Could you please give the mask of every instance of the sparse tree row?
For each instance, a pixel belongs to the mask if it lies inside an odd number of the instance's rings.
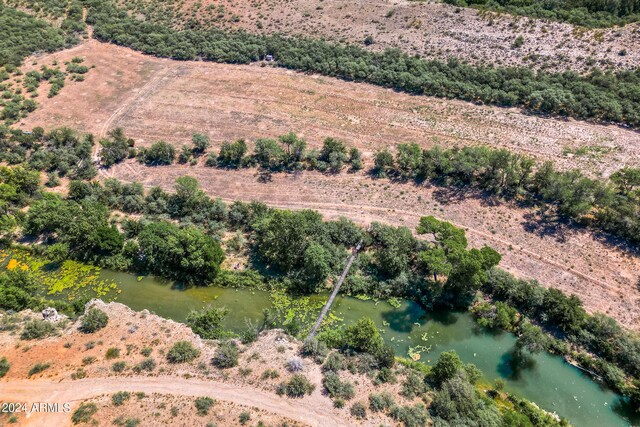
[[[640,20],[640,0],[600,0],[596,1],[590,0],[547,0],[543,1],[537,0],[501,0],[497,1],[481,0],[444,0],[448,3],[459,6],[469,6],[543,19],[550,19],[568,22],[575,25],[593,27],[607,27],[617,25],[623,25]]]
[[[556,171],[552,162],[538,164],[530,157],[512,153],[505,149],[494,149],[482,146],[447,149],[438,147],[423,149],[416,143],[398,144],[395,155],[386,149],[376,153],[371,174],[375,177],[414,182],[420,186],[426,182],[460,191],[473,191],[514,201],[534,203],[546,209],[550,220],[564,219],[612,234],[634,245],[640,244],[640,168],[623,168],[612,174],[608,180],[588,178],[580,170]],[[177,160],[182,163],[196,164],[199,157],[206,155],[205,166],[229,168],[260,167],[259,179],[268,180],[272,172],[291,172],[305,170],[316,170],[326,173],[338,173],[347,167],[351,173],[363,168],[361,153],[355,148],[349,148],[345,142],[334,138],[325,138],[321,149],[308,150],[306,141],[292,132],[276,139],[256,139],[252,154],[244,140],[223,143],[218,153],[207,151],[210,145],[209,139],[203,134],[194,134],[191,146],[184,145],[178,153],[170,143],[159,141],[147,148],[136,149],[134,141],[126,137],[121,129],[113,129],[107,138],[100,140],[100,164],[109,167],[128,158],[135,158],[149,166],[170,165]],[[60,177],[67,176],[73,179],[92,179],[96,174],[96,169],[91,160],[91,151],[94,141],[91,135],[80,136],[68,128],[55,129],[48,133],[40,128],[34,128],[30,134],[0,126],[0,159],[10,164],[28,163],[31,168],[49,173],[48,186],[58,186]]]
[[[640,127],[640,70],[603,73],[596,69],[583,77],[573,72],[555,73],[536,72],[523,68],[498,68],[467,65],[454,60],[446,62],[424,60],[395,50],[388,50],[382,53],[371,52],[355,46],[342,46],[312,39],[250,34],[242,31],[226,32],[219,30],[190,29],[182,31],[175,30],[164,24],[135,19],[108,1],[86,1],[89,8],[88,22],[94,26],[94,34],[97,39],[130,47],[145,53],[182,60],[202,59],[209,61],[232,63],[248,63],[264,59],[267,54],[275,56],[277,66],[351,80],[362,81],[415,94],[429,95],[501,106],[518,106],[533,113],[566,116],[603,122],[611,122]]]
[[[25,234],[42,243],[29,247],[55,264],[71,258],[114,269],[156,274],[193,285],[260,286],[273,281],[293,292],[316,292],[339,274],[352,246],[362,238],[367,249],[358,257],[343,286],[344,292],[382,298],[397,297],[412,298],[425,307],[444,306],[468,307],[473,304],[480,290],[516,308],[558,339],[560,344],[551,345],[540,331],[516,321],[517,314],[506,306],[479,310],[490,326],[510,328],[522,335],[522,347],[532,350],[547,348],[562,354],[573,354],[573,349],[586,349],[601,358],[589,364],[617,389],[633,397],[636,391],[626,379],[640,372],[640,341],[606,316],[587,316],[579,300],[556,290],[545,290],[535,283],[518,281],[495,269],[501,256],[491,248],[469,249],[464,231],[432,217],[422,217],[416,231],[420,238],[415,238],[410,229],[373,223],[367,232],[348,220],[324,221],[318,212],[307,210],[295,212],[268,208],[265,204],[236,202],[230,205],[206,196],[195,179],[187,176],[177,179],[173,193],[168,193],[156,187],[145,192],[139,183],[124,184],[110,178],[103,183],[71,180],[67,197],[45,192],[39,184],[39,173],[23,165],[0,168],[1,229],[5,242],[10,243],[19,235]],[[3,308],[15,310],[38,306],[44,303],[37,295],[38,286],[27,270],[12,270],[0,275],[0,303]],[[264,276],[252,269],[239,273],[222,270],[220,266],[225,256],[226,251],[246,251],[253,267],[263,272]],[[229,231],[235,235],[222,244],[222,236]],[[71,146],[84,144],[87,138],[79,138]],[[59,143],[66,151],[69,144]]]

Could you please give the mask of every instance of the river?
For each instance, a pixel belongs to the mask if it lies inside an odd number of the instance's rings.
[[[515,356],[514,350],[515,338],[511,333],[489,331],[478,327],[468,312],[444,312],[426,313],[419,305],[405,300],[398,309],[385,302],[364,301],[355,298],[338,296],[331,311],[348,325],[363,316],[371,317],[383,333],[385,340],[394,347],[398,355],[406,356],[410,347],[423,346],[427,349],[421,353],[421,361],[432,364],[442,351],[455,350],[464,362],[475,364],[483,373],[486,381],[492,382],[501,377],[506,382],[505,390],[537,403],[541,407],[566,418],[575,426],[599,427],[640,425],[640,417],[632,416],[631,410],[616,393],[602,386],[574,367],[568,364],[560,357],[547,354],[537,354],[523,359]],[[133,275],[102,270],[100,274],[105,279],[116,281],[120,291],[116,300],[136,310],[148,309],[156,314],[178,321],[184,321],[188,313],[212,303],[230,309],[224,325],[229,329],[238,330],[244,327],[246,318],[258,319],[262,317],[262,309],[271,307],[272,301],[268,292],[244,289],[200,287],[183,290],[173,288],[170,283],[151,277],[137,278]],[[311,297],[323,301],[327,299],[326,294]]]

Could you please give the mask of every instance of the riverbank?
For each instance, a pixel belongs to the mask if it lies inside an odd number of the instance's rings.
[[[0,318],[0,356],[9,359],[9,368],[0,382],[0,401],[20,402],[72,403],[69,412],[2,415],[1,421],[8,421],[10,416],[21,425],[68,425],[82,410],[88,421],[106,416],[137,420],[142,425],[150,423],[172,425],[190,420],[221,422],[215,414],[231,405],[234,414],[248,413],[251,420],[292,420],[303,425],[360,425],[373,426],[393,420],[408,425],[402,411],[423,406],[434,399],[435,390],[411,395],[406,392],[408,378],[418,374],[412,369],[397,362],[391,372],[395,380],[391,382],[380,382],[359,368],[338,369],[340,380],[351,385],[353,393],[347,405],[339,407],[327,394],[325,382],[327,361],[322,367],[311,358],[303,356],[303,344],[280,330],[271,330],[261,333],[255,342],[245,345],[235,341],[238,350],[236,366],[224,367],[211,364],[225,344],[201,339],[183,324],[143,311],[137,312],[122,304],[92,300],[86,309],[103,311],[108,317],[107,325],[93,333],[80,332],[78,328],[80,321],[75,322],[65,318],[58,320],[56,333],[47,337],[25,341],[19,337],[20,330],[32,319],[40,317],[38,313],[3,314]],[[303,375],[310,383],[313,390],[300,397],[280,396],[279,388],[297,375]],[[202,411],[197,402],[192,400],[173,415],[153,404],[159,400],[169,407],[187,397],[210,398],[221,401]],[[172,363],[168,356],[176,342],[189,342],[197,352],[197,356],[183,363]],[[396,410],[369,410],[372,395],[380,395],[383,391],[392,397]],[[494,398],[500,399],[507,408],[516,408],[504,392],[496,390]],[[350,408],[359,402],[365,407],[366,417],[356,416]],[[360,355],[346,356],[346,361],[359,366]],[[129,400],[136,400],[141,403],[120,408]],[[290,368],[292,360],[300,360],[295,371]],[[234,425],[239,421],[231,419],[227,425]],[[200,406],[206,406],[206,400],[200,400]]]

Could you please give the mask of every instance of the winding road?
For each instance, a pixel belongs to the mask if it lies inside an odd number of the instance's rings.
[[[0,382],[0,402],[25,402],[29,405],[35,402],[58,403],[71,403],[74,410],[80,401],[105,394],[110,394],[121,391],[156,393],[180,396],[207,396],[219,400],[257,408],[268,412],[286,417],[311,426],[340,426],[347,425],[346,421],[333,413],[330,400],[322,397],[318,392],[300,399],[287,399],[265,391],[245,386],[240,386],[221,382],[171,377],[116,377],[112,378],[92,378],[74,381],[22,380]],[[70,413],[57,412],[55,413],[33,413],[28,416],[26,425],[34,427],[38,426],[49,427],[70,425]]]

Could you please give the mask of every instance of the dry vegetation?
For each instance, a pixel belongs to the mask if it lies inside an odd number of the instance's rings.
[[[47,402],[71,402],[74,411],[83,400],[95,403],[99,410],[94,417],[99,425],[113,425],[113,420],[139,419],[142,425],[190,426],[211,423],[219,425],[239,425],[240,412],[250,412],[252,426],[260,420],[269,425],[288,420],[289,425],[370,425],[389,424],[390,418],[371,412],[363,423],[355,419],[349,413],[349,404],[342,409],[334,408],[331,399],[323,392],[321,367],[306,358],[301,372],[316,388],[310,395],[296,399],[276,395],[277,385],[294,375],[287,368],[289,360],[299,355],[300,343],[278,330],[267,331],[253,344],[240,346],[239,364],[236,368],[220,369],[209,363],[219,344],[199,339],[187,326],[145,312],[136,312],[119,303],[104,303],[95,299],[92,305],[106,312],[111,320],[105,328],[91,334],[80,333],[77,323],[64,320],[57,336],[24,342],[19,336],[26,319],[41,316],[25,312],[1,319],[4,331],[0,332],[0,354],[7,357],[11,365],[8,374],[0,381],[0,401]],[[401,404],[412,402],[398,395],[405,368],[398,364],[395,369],[399,383],[374,386],[371,378],[363,374],[341,373],[342,378],[353,382],[356,396],[366,401],[369,393],[388,390],[397,396],[395,401]],[[166,355],[172,344],[186,339],[202,352],[193,362],[174,365],[167,362]],[[29,425],[70,425],[71,412],[51,414],[33,413],[29,418]],[[207,415],[199,415],[194,405],[195,398],[207,396],[216,401]],[[152,371],[133,372],[131,367],[150,357],[157,363]],[[130,392],[130,397],[121,405],[114,405],[112,395],[121,391]],[[29,376],[28,372],[37,363],[46,363],[50,366],[41,373]],[[128,367],[121,373],[113,373],[112,365],[124,361]],[[107,357],[109,348],[119,348],[118,357]],[[268,369],[278,374],[265,378],[262,374]]]
[[[640,51],[631,48],[640,30],[640,26],[636,24],[621,28],[590,30],[578,28],[571,25],[477,11],[434,2],[420,2],[405,0],[386,0],[345,2],[316,0],[256,0],[248,2],[235,0],[193,1],[179,2],[146,0],[126,5],[140,11],[151,10],[155,16],[170,17],[169,22],[179,27],[190,21],[197,21],[201,25],[228,28],[240,28],[257,33],[283,33],[289,35],[320,37],[331,41],[363,45],[368,35],[373,41],[369,48],[375,50],[395,48],[427,58],[436,59],[458,58],[467,62],[505,66],[524,66],[536,69],[585,71],[595,66],[603,68],[633,68],[640,65]],[[519,48],[514,42],[519,35],[525,40]]]

